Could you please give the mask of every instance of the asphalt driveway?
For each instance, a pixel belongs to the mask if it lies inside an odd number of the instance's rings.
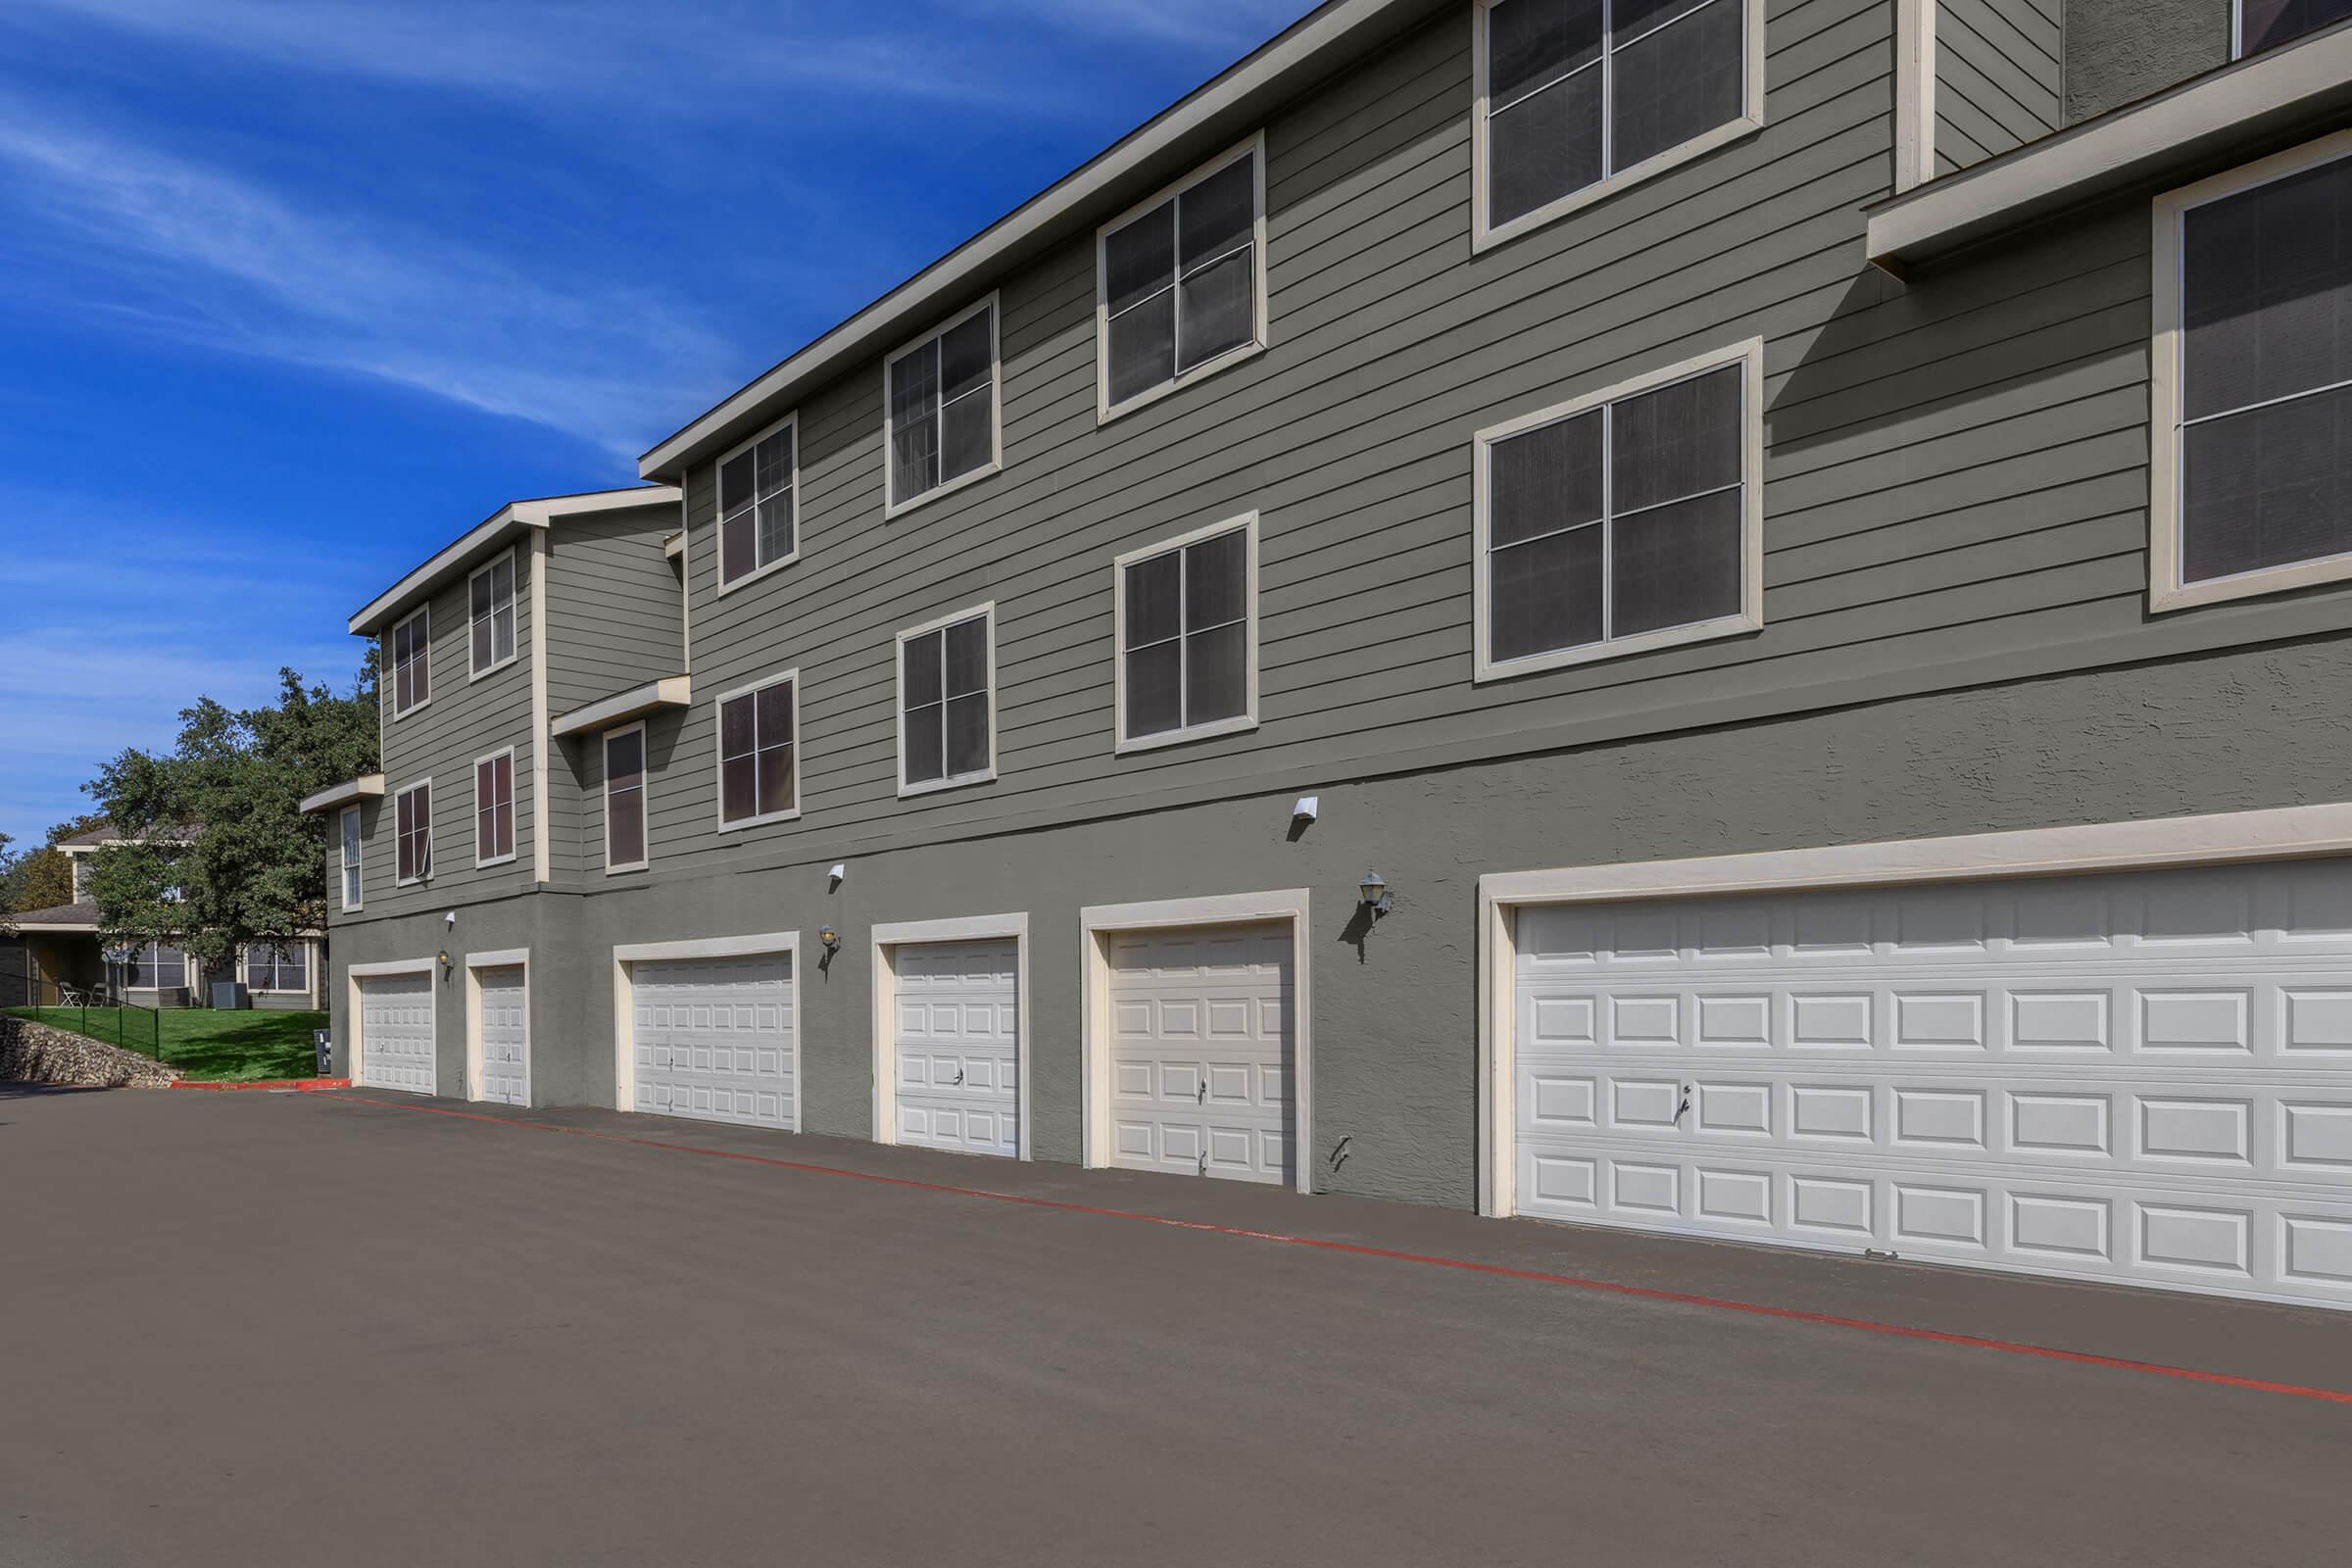
[[[391,1096],[13,1093],[0,1105],[0,1564],[2227,1564],[2285,1568],[2340,1561],[2352,1535],[2352,1406],[2309,1392],[2352,1389],[2352,1317],[1592,1233],[1214,1183],[994,1162],[585,1111],[479,1117]],[[2211,1373],[2223,1383],[2019,1351],[2030,1348]]]

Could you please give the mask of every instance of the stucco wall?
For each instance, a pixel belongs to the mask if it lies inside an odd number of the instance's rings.
[[[2231,34],[2231,0],[2067,0],[2065,15],[2064,75],[2066,122],[2071,124],[2156,92],[2230,61]]]

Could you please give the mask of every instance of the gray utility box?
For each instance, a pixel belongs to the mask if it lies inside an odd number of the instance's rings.
[[[215,1009],[227,1010],[249,1009],[252,1005],[249,992],[245,983],[233,981],[215,981],[211,988],[211,1004]]]

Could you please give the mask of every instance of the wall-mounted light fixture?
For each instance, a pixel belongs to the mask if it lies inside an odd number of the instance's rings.
[[[454,927],[458,919],[458,915],[456,911],[452,910],[445,914],[445,922],[448,927]]]
[[[839,934],[836,929],[828,925],[820,929],[819,939],[829,955],[838,951],[840,944]]]
[[[444,950],[437,955],[437,960],[445,977],[453,967],[453,961],[449,953]]]
[[[1319,796],[1305,796],[1298,799],[1294,808],[1294,820],[1301,823],[1314,821],[1319,816]]]
[[[845,861],[831,865],[828,872],[829,884],[829,892],[836,891],[846,879],[847,869]]]
[[[1360,903],[1376,917],[1384,916],[1393,910],[1393,900],[1388,891],[1386,882],[1375,869],[1367,872],[1358,886]]]

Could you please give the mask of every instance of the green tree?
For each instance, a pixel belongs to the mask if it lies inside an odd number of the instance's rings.
[[[126,750],[87,787],[128,841],[94,856],[90,885],[103,942],[112,947],[166,939],[216,964],[256,941],[284,940],[325,924],[327,825],[298,809],[304,797],[377,769],[379,736],[373,658],[342,696],[284,669],[275,705],[237,712],[207,697],[183,711],[176,746],[166,756]]]
[[[19,911],[60,906],[74,902],[73,858],[58,848],[66,839],[109,825],[110,818],[103,811],[85,814],[52,827],[42,848],[24,854],[14,861],[12,907]]]

